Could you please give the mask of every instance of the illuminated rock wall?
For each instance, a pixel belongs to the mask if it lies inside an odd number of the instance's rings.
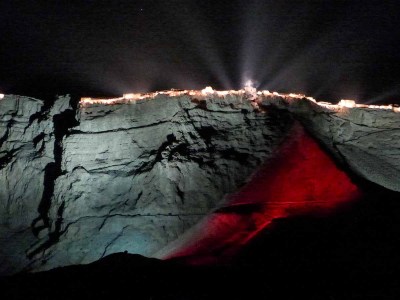
[[[40,100],[24,97],[8,95],[0,100],[0,245],[0,274],[14,272],[27,265],[31,261],[27,258],[26,251],[38,241],[32,231],[32,227],[44,226],[42,216],[48,208],[52,194],[53,179],[56,174],[54,151],[57,143],[55,135],[54,119],[67,112],[72,112],[68,97],[61,97],[50,107]]]
[[[24,267],[34,270],[50,269],[57,266],[91,262],[111,253],[125,251],[151,256],[161,248],[175,239],[224,201],[224,195],[236,190],[262,162],[270,156],[292,125],[292,118],[285,112],[263,113],[256,111],[244,94],[210,98],[199,101],[187,96],[169,97],[162,95],[135,103],[108,105],[101,104],[84,107],[76,111],[75,122],[70,116],[53,124],[53,111],[57,106],[51,109],[46,120],[51,142],[43,146],[46,156],[36,159],[42,163],[33,173],[21,170],[14,176],[34,185],[36,189],[28,189],[17,199],[7,200],[10,195],[3,193],[1,202],[25,206],[25,193],[34,194],[36,198],[21,214],[26,220],[22,225],[11,207],[6,213],[15,224],[12,230],[4,225],[3,242],[9,243],[11,232],[18,238],[26,241],[18,250],[18,261],[11,256],[19,246],[12,244],[3,250],[3,273],[16,271]],[[15,102],[16,97],[6,97],[2,105]],[[11,174],[12,164],[5,164],[4,174]],[[34,100],[37,107],[33,113],[41,109],[41,102]],[[33,149],[33,135],[26,137]],[[48,163],[54,164],[54,169],[46,170]],[[4,177],[3,186],[7,186],[9,177]],[[19,187],[13,187],[8,193],[19,191]],[[32,115],[30,111],[25,113],[27,120]],[[16,231],[25,230],[23,235]],[[21,161],[24,166],[30,163]],[[14,143],[6,137],[8,143]]]
[[[226,204],[227,195],[238,190],[261,165],[268,169],[268,159],[275,157],[281,143],[293,129],[294,119],[298,119],[344,166],[364,178],[392,190],[399,191],[400,163],[398,113],[388,108],[347,107],[320,103],[300,95],[242,91],[216,92],[210,89],[203,91],[181,91],[165,92],[106,100],[85,99],[79,109],[71,106],[69,97],[60,97],[53,105],[31,98],[6,95],[0,102],[0,274],[10,274],[24,269],[34,271],[50,269],[59,266],[92,262],[108,254],[123,251],[156,257],[160,250],[174,242],[211,212]]]
[[[384,106],[370,106],[346,107],[334,105],[319,105],[311,101],[287,99],[281,100],[273,101],[279,107],[287,109],[300,119],[304,126],[335,155],[337,159],[347,166],[355,173],[363,178],[395,191],[400,191],[400,115],[398,107]],[[265,97],[262,102],[267,106],[271,103],[271,98]]]

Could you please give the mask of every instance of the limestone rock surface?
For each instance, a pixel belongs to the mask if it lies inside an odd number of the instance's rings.
[[[292,124],[292,119],[288,113],[259,113],[243,95],[220,97],[208,97],[200,102],[188,96],[170,97],[160,95],[154,98],[127,104],[107,105],[93,105],[76,110],[72,121],[70,111],[63,117],[55,118],[71,108],[60,105],[64,98],[57,100],[54,106],[45,112],[41,101],[32,99],[9,96],[2,100],[1,105],[14,108],[19,102],[19,113],[22,124],[16,127],[12,121],[13,111],[2,110],[6,131],[9,125],[12,134],[3,134],[2,152],[7,153],[19,147],[20,140],[24,141],[24,150],[15,154],[12,161],[7,161],[2,166],[1,193],[2,213],[13,225],[12,230],[4,223],[2,240],[5,245],[11,240],[24,240],[23,244],[3,248],[4,263],[0,266],[3,273],[15,272],[23,268],[36,271],[72,264],[89,263],[111,253],[123,251],[151,256],[162,247],[175,239],[224,201],[224,195],[234,191],[243,184],[261,162],[269,158]],[[19,248],[18,261],[11,257],[15,248]],[[44,120],[33,118],[40,113]],[[37,142],[39,135],[44,137]]]
[[[30,262],[25,252],[36,239],[31,228],[41,222],[41,214],[46,210],[53,193],[51,177],[55,171],[55,162],[54,153],[57,142],[55,135],[54,119],[68,110],[72,112],[69,102],[69,97],[60,97],[51,108],[42,101],[27,97],[6,95],[0,102],[0,244],[0,273],[6,273],[13,272]]]
[[[345,107],[334,105],[321,105],[305,99],[301,100],[285,99],[265,99],[263,104],[268,105],[272,103],[293,113],[314,136],[334,154],[336,158],[358,175],[388,189],[400,192],[400,113],[390,109],[384,109],[376,107]]]
[[[211,93],[199,99],[190,94],[171,95],[159,94],[136,101],[123,102],[111,105],[101,103],[75,107],[68,97],[60,97],[51,104],[33,98],[7,95],[0,102],[0,274],[10,274],[23,270],[36,271],[74,264],[90,263],[112,253],[124,251],[152,257],[162,248],[176,240],[213,210],[224,204],[225,197],[243,185],[260,164],[271,159],[297,119],[344,164],[357,174],[370,181],[392,190],[400,191],[400,139],[399,114],[391,111],[363,108],[329,109],[306,99],[275,96],[262,97],[238,92],[222,94]]]

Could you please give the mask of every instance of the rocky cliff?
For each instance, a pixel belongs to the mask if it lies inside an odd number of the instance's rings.
[[[326,103],[319,104],[304,98],[299,100],[281,98],[273,101],[278,107],[285,108],[292,112],[312,134],[334,154],[336,158],[358,175],[385,188],[399,192],[400,186],[400,108],[391,106],[383,106],[351,105],[351,107]],[[268,97],[261,101],[268,106],[271,101]]]
[[[6,95],[0,102],[0,274],[10,274],[23,270],[38,271],[66,265],[88,263],[112,253],[124,251],[150,256],[157,256],[160,250],[177,241],[186,232],[210,213],[226,204],[227,196],[245,184],[260,165],[272,161],[298,120],[345,168],[363,178],[391,190],[400,191],[400,167],[399,114],[396,108],[355,107],[321,104],[303,96],[249,91],[216,92],[210,89],[205,91],[160,92],[148,95],[133,95],[111,100],[83,100],[78,107],[67,97],[60,97],[52,104],[26,97]]]

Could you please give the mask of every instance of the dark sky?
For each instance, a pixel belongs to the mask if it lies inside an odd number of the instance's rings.
[[[126,92],[145,91],[175,88],[202,88],[209,84],[218,89],[241,88],[246,79],[255,80],[260,88],[288,92],[300,92],[324,100],[336,101],[342,98],[354,98],[362,102],[400,102],[400,11],[398,1],[294,1],[259,1],[255,0],[207,1],[158,0],[136,1],[0,1],[0,92],[42,97],[50,97],[56,94],[70,93],[80,96],[119,95]]]

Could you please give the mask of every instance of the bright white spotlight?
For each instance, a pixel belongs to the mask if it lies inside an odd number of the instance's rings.
[[[250,79],[245,82],[245,84],[244,89],[245,93],[251,96],[250,99],[254,99],[257,98],[257,90],[255,86],[256,84],[257,83]]]
[[[139,95],[132,93],[126,93],[128,94],[123,94],[123,98],[126,99],[134,99]]]
[[[214,94],[214,92],[215,92],[211,86],[208,86],[201,91],[201,92],[203,95]]]
[[[356,107],[356,102],[353,100],[343,99],[337,104],[340,106],[345,107],[352,108]]]
[[[244,86],[245,88],[247,87],[254,88],[255,84],[256,83],[252,80],[250,79],[246,81]]]
[[[3,99],[5,95],[4,94],[0,94],[0,99]]]

